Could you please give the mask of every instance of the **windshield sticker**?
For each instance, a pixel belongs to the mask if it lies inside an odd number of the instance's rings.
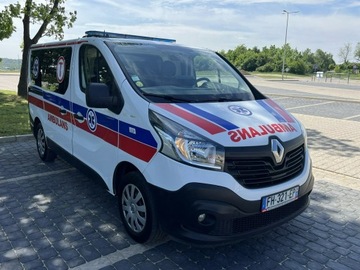
[[[65,58],[62,56],[60,56],[57,63],[56,71],[57,79],[58,83],[62,83],[64,81],[65,75]]]
[[[254,138],[258,136],[263,136],[278,133],[288,133],[297,132],[297,130],[289,123],[277,123],[279,124],[274,124],[260,125],[256,127],[250,127],[229,131],[228,134],[230,138],[233,142],[240,142],[240,141]]]

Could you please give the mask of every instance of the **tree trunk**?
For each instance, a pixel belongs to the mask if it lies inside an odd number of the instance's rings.
[[[23,45],[22,62],[20,71],[20,75],[17,94],[22,97],[27,98],[28,77],[28,73],[29,55],[30,47],[32,43],[32,41],[30,38],[30,14],[32,2],[32,0],[26,0],[24,9],[25,11],[24,17],[22,21],[23,21]]]
[[[29,67],[28,69],[29,61],[29,55],[30,45],[26,44],[24,44],[24,46],[22,56],[22,61],[19,80],[18,87],[17,95],[22,97],[27,98],[28,76],[29,75],[28,73]]]

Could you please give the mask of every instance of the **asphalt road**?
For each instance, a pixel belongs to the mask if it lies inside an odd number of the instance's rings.
[[[19,74],[11,73],[0,73],[0,90],[9,90],[16,91],[18,82],[19,80]]]
[[[323,179],[317,179],[311,198],[311,204],[305,212],[293,220],[263,235],[252,238],[237,244],[214,248],[200,248],[175,242],[168,238],[150,245],[137,244],[128,237],[120,220],[118,212],[116,198],[107,193],[102,184],[79,171],[60,158],[51,163],[44,163],[38,158],[34,139],[16,141],[0,142],[0,269],[123,269],[291,269],[359,269],[360,257],[360,210],[358,206],[359,190],[332,183]],[[348,119],[349,124],[359,121],[360,103],[339,101],[332,96],[323,95],[312,97],[300,91],[287,90],[283,93],[273,93],[278,89],[269,87],[262,90],[292,112],[309,115],[317,115],[330,119]],[[351,148],[352,154],[358,155],[358,148]]]
[[[275,100],[280,105],[287,109],[290,113],[295,113],[340,119],[356,121],[360,121],[360,85],[336,84],[312,82],[288,81],[286,87],[274,87],[264,86],[263,81],[257,88],[263,93]],[[324,88],[324,91],[309,92],[311,91],[300,91],[308,88],[306,86]],[[342,91],[349,91],[350,94],[346,95],[347,96],[342,95]],[[335,94],[330,92],[332,89],[336,89]],[[282,82],[278,82],[277,86],[281,86]],[[255,79],[254,81],[255,85],[257,82]],[[291,88],[293,84],[295,89]]]

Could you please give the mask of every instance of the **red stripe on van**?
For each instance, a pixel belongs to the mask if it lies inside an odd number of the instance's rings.
[[[110,129],[100,125],[97,125],[97,128],[94,133],[97,136],[101,139],[114,146],[117,147],[118,141],[118,134]]]
[[[43,101],[33,96],[29,95],[28,98],[28,102],[42,109],[43,109]]]
[[[213,135],[216,134],[226,131],[225,129],[207,120],[189,112],[173,105],[163,103],[165,104],[158,104],[156,105],[194,124],[198,126]]]
[[[151,159],[156,153],[157,149],[125,136],[119,134],[119,148],[133,156],[146,162],[149,162]]]
[[[99,138],[116,147],[117,147],[118,143],[118,137],[116,132],[101,125],[97,125],[95,131],[91,131],[88,126],[86,120],[86,119],[83,120],[85,121],[81,123],[76,121],[76,127],[77,127]]]
[[[276,103],[273,100],[269,99],[264,100],[278,113],[288,122],[295,122],[295,120],[284,110]]]
[[[60,112],[60,107],[57,106],[47,102],[44,102],[44,109],[48,112],[70,123],[72,122],[72,117],[70,116],[73,114],[65,109],[63,109],[67,112],[65,114]]]

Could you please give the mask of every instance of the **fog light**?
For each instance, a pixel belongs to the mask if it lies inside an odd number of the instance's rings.
[[[198,217],[198,222],[201,223],[206,219],[206,215],[204,212],[202,215],[201,213]]]

